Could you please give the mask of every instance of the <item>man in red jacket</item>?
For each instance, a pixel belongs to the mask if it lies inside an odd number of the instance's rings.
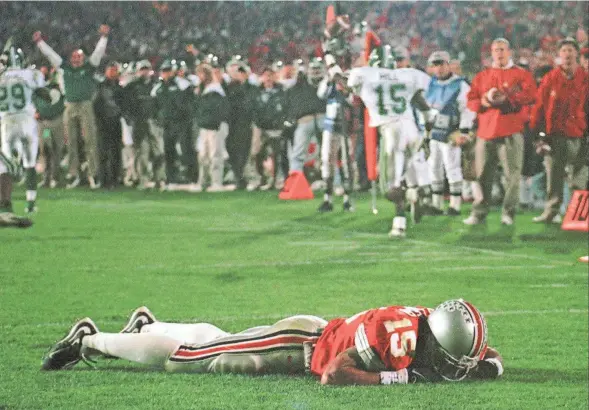
[[[509,42],[503,38],[494,39],[491,47],[493,64],[491,68],[485,69],[474,77],[468,97],[467,107],[477,113],[478,125],[477,139],[475,149],[475,165],[477,178],[482,194],[473,204],[471,215],[463,221],[467,225],[476,225],[484,222],[488,213],[494,175],[500,159],[507,181],[501,220],[503,225],[512,225],[516,208],[518,203],[524,144],[522,132],[527,119],[523,107],[533,104],[535,99],[536,87],[533,76],[527,71],[513,64]]]
[[[544,223],[559,222],[558,212],[563,200],[563,185],[568,172],[569,182],[571,189],[585,189],[587,182],[587,168],[586,163],[587,141],[584,137],[587,131],[587,100],[589,96],[589,75],[577,62],[579,47],[576,41],[569,37],[559,42],[559,56],[562,62],[560,66],[556,67],[545,76],[539,88],[536,103],[532,109],[530,126],[537,132],[545,132],[546,137],[538,143],[538,150],[545,155],[544,161],[547,177],[547,200],[544,211],[540,216],[534,218],[534,222]]]

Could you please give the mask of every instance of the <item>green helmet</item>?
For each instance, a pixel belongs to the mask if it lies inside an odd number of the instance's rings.
[[[483,357],[487,349],[487,328],[485,320],[480,312],[471,304],[461,299],[446,301],[437,307],[428,318],[428,324],[433,336],[428,342],[427,349],[431,355],[431,359],[434,370],[443,378],[450,381],[463,380],[471,369],[472,370]]]
[[[25,68],[26,66],[25,57],[22,49],[12,45],[10,45],[2,54],[0,57],[0,61],[3,66],[10,68]]]
[[[384,46],[380,46],[373,49],[369,56],[368,65],[374,67],[391,69],[395,69],[396,67],[395,57],[390,46],[385,44]]]

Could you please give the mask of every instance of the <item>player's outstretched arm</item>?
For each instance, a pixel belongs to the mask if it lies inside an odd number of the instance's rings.
[[[102,58],[105,54],[108,40],[108,36],[110,32],[110,26],[102,24],[99,29],[99,33],[101,36],[94,50],[89,59],[89,61],[92,65],[96,67],[99,65]]]
[[[33,34],[33,40],[36,44],[39,49],[42,53],[50,62],[56,69],[59,69],[63,61],[63,60],[43,39],[42,32],[38,31]]]
[[[377,385],[381,383],[380,374],[373,372],[368,372],[361,369],[363,362],[354,346],[341,353],[333,360],[328,365],[321,378],[321,384],[326,385]]]

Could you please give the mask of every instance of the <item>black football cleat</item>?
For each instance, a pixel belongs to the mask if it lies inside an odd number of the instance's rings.
[[[119,333],[140,333],[142,327],[145,325],[154,323],[156,320],[155,316],[152,313],[147,307],[143,306],[136,309],[131,315],[127,324]]]
[[[0,212],[0,227],[28,228],[32,226],[33,222],[30,218],[20,217],[10,212]]]
[[[317,210],[318,212],[322,213],[329,212],[333,211],[333,205],[332,203],[328,201],[324,201],[321,205]]]
[[[456,216],[460,216],[461,214],[461,212],[460,211],[455,209],[456,208],[449,207],[446,211],[445,215],[448,216],[452,216],[452,217]]]
[[[354,212],[355,210],[355,209],[352,204],[351,201],[345,201],[343,204],[343,211],[346,212]]]
[[[81,352],[82,346],[82,339],[84,336],[91,335],[98,333],[98,329],[94,323],[90,318],[86,318],[79,321],[73,326],[68,334],[54,345],[45,356],[42,363],[41,370],[63,370],[70,369],[76,365],[80,360],[87,360]]]

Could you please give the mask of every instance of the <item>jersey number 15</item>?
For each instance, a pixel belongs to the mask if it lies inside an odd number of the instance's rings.
[[[401,114],[405,112],[407,105],[407,101],[404,96],[396,95],[400,92],[404,91],[407,87],[403,84],[391,84],[388,90],[388,95],[386,95],[386,91],[381,84],[374,88],[379,100],[377,102],[380,116],[388,116],[390,113],[387,107],[391,109],[394,114]],[[390,99],[390,101],[385,101],[385,99]]]

